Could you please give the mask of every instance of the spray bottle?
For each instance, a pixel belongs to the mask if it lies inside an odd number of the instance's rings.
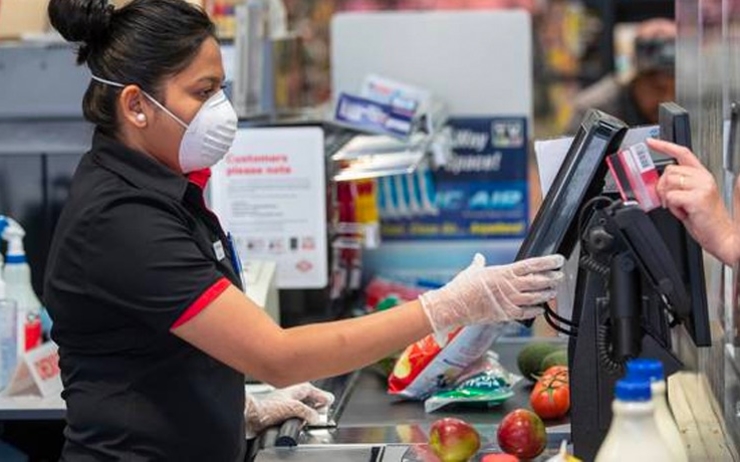
[[[6,289],[5,284],[2,278],[3,260],[2,252],[0,255],[0,389],[4,389],[8,384],[16,368],[18,355],[18,337],[17,306],[14,300],[6,299]],[[0,236],[8,224],[7,220],[0,214]]]
[[[4,299],[6,296],[6,285],[2,276],[4,264],[3,256],[0,252],[0,299]],[[0,215],[0,236],[1,236],[8,224],[7,220],[4,216]]]
[[[18,308],[18,352],[28,351],[40,345],[41,341],[41,327],[40,314],[42,305],[33,290],[31,282],[31,272],[26,257],[23,244],[25,232],[21,226],[14,220],[8,217],[4,217],[7,223],[1,235],[8,245],[3,273],[3,278],[6,284],[6,293],[7,297],[16,301]]]

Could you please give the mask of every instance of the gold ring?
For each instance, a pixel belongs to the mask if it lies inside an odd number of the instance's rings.
[[[684,174],[681,174],[680,176],[679,183],[679,187],[680,189],[684,189],[686,177]]]

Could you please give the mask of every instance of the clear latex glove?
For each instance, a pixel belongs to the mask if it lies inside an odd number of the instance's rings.
[[[257,395],[246,394],[244,415],[246,426],[246,438],[253,438],[268,427],[277,425],[291,418],[298,418],[310,425],[318,424],[321,419],[321,411],[325,412],[334,400],[334,396],[308,383],[304,383],[274,391],[269,393]]]
[[[480,254],[476,254],[471,265],[460,273],[444,287],[422,294],[420,300],[425,313],[429,319],[435,332],[440,333],[464,325],[483,323],[494,323],[531,318],[541,313],[542,309],[537,306],[556,297],[556,287],[563,278],[563,273],[559,270],[565,262],[564,256],[556,255],[533,258],[502,266],[485,266],[485,258]]]

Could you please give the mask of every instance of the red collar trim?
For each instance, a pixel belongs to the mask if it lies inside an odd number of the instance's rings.
[[[187,177],[190,182],[196,185],[201,189],[205,189],[211,177],[211,170],[208,168],[200,170],[194,171],[187,174]]]

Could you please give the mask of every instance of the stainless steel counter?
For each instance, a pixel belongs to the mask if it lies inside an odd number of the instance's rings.
[[[256,462],[290,461],[311,462],[402,462],[422,462],[429,461],[431,457],[428,448],[421,446],[355,446],[349,445],[345,446],[337,445],[338,446],[308,447],[300,447],[296,449],[272,449],[261,453]]]
[[[438,459],[427,445],[376,445],[372,446],[356,445],[324,445],[307,447],[301,446],[294,448],[275,448],[263,451],[256,458],[255,462],[276,462],[280,461],[313,462],[440,462]],[[486,448],[471,458],[469,462],[481,462],[486,454],[501,453],[494,448]],[[530,462],[542,462],[556,454],[557,450],[548,448],[545,452]]]

